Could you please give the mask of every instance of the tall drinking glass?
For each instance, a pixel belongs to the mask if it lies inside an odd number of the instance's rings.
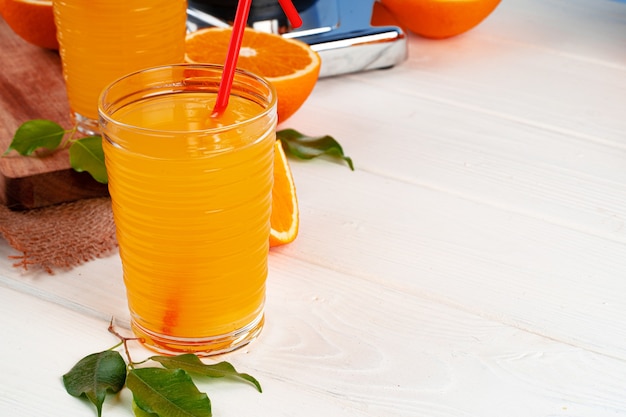
[[[100,121],[114,215],[133,330],[153,350],[170,352],[183,351],[213,354],[226,352],[246,344],[259,333],[262,326],[269,244],[271,197],[276,120],[276,96],[272,86],[257,76],[241,71],[236,73],[227,110],[217,118],[212,116],[223,67],[214,65],[172,65],[139,71],[117,80],[103,91],[99,103]]]
[[[184,62],[184,42],[186,30],[186,0],[52,0],[64,76],[72,116],[81,132],[91,134],[98,134],[98,116],[97,109],[98,97],[103,88],[116,79],[130,72],[149,67]]]

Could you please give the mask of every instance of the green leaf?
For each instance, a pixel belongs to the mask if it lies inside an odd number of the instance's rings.
[[[206,394],[199,391],[187,372],[181,369],[145,368],[139,368],[129,371],[126,383],[133,394],[133,400],[142,411],[164,417],[211,417],[211,406],[210,401]]]
[[[61,126],[54,122],[47,120],[37,119],[28,121],[19,126],[15,134],[11,143],[5,153],[5,155],[12,150],[16,151],[21,155],[30,155],[39,148],[46,148],[54,151],[60,144],[66,132]]]
[[[102,140],[100,136],[89,136],[77,140],[72,143],[69,150],[70,160],[70,164],[74,170],[80,172],[87,171],[97,181],[101,183],[108,183],[108,178],[104,158],[104,154],[102,146]]]
[[[135,416],[138,417],[159,417],[158,415],[154,413],[150,413],[143,410],[138,406],[134,400],[132,402],[132,410]]]
[[[280,140],[284,150],[288,153],[298,158],[308,160],[323,155],[343,159],[348,165],[354,172],[354,167],[351,158],[345,156],[341,145],[332,137],[328,135],[319,137],[313,137],[307,136],[293,129],[286,129],[277,132],[277,139]]]
[[[176,356],[154,356],[149,358],[162,364],[165,368],[172,369],[182,369],[192,374],[213,378],[227,377],[246,381],[254,385],[259,392],[262,392],[261,384],[255,378],[248,374],[237,372],[232,364],[226,362],[222,362],[214,364],[206,364],[201,361],[197,355],[193,354],[183,354]]]
[[[71,395],[78,397],[85,396],[95,405],[99,416],[101,416],[102,410],[102,405],[106,396],[107,390],[115,393],[119,392],[123,387],[126,379],[126,364],[124,360],[118,352],[109,350],[89,355],[80,360],[70,371],[63,376],[63,382],[67,392]]]

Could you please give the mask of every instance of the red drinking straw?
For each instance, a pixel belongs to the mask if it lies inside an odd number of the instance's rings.
[[[239,0],[236,12],[232,33],[227,52],[226,59],[215,106],[214,107],[212,116],[217,117],[222,114],[227,107],[234,77],[237,62],[247,21],[252,0]]]
[[[216,102],[213,111],[212,116],[217,117],[223,113],[228,105],[229,98],[237,62],[250,9],[252,0],[239,0],[233,25],[233,29],[228,48],[226,59]],[[285,14],[294,28],[301,26],[302,22],[301,18],[291,0],[278,0]]]
[[[302,20],[297,10],[293,4],[291,0],[278,0],[280,5],[291,24],[292,28],[299,28],[302,24]]]

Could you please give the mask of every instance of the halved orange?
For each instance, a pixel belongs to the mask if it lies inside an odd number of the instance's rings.
[[[244,34],[237,67],[263,77],[273,84],[277,91],[278,102],[277,106],[278,122],[284,122],[299,109],[311,93],[318,79],[321,62],[319,55],[304,42],[247,28]],[[201,63],[224,64],[232,30],[231,28],[204,28],[187,35],[185,61],[191,63]]]
[[[26,41],[40,47],[49,49],[58,50],[59,47],[56,35],[56,29],[53,12],[52,0],[2,0],[2,16],[12,30],[19,36]]]
[[[292,242],[297,237],[299,226],[299,212],[294,181],[288,161],[282,147],[281,141],[277,140],[275,144],[274,169],[274,182],[272,190],[272,204],[271,221],[270,244],[271,247],[282,245]]]

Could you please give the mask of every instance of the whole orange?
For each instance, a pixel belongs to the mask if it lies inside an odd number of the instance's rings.
[[[25,41],[43,48],[57,50],[59,46],[56,37],[56,28],[54,20],[52,5],[52,0],[0,0],[2,3],[2,16],[12,30]]]
[[[483,21],[497,7],[501,0],[380,0],[396,17],[402,26],[414,33],[428,38],[439,39],[455,36],[465,32],[473,28]]]

